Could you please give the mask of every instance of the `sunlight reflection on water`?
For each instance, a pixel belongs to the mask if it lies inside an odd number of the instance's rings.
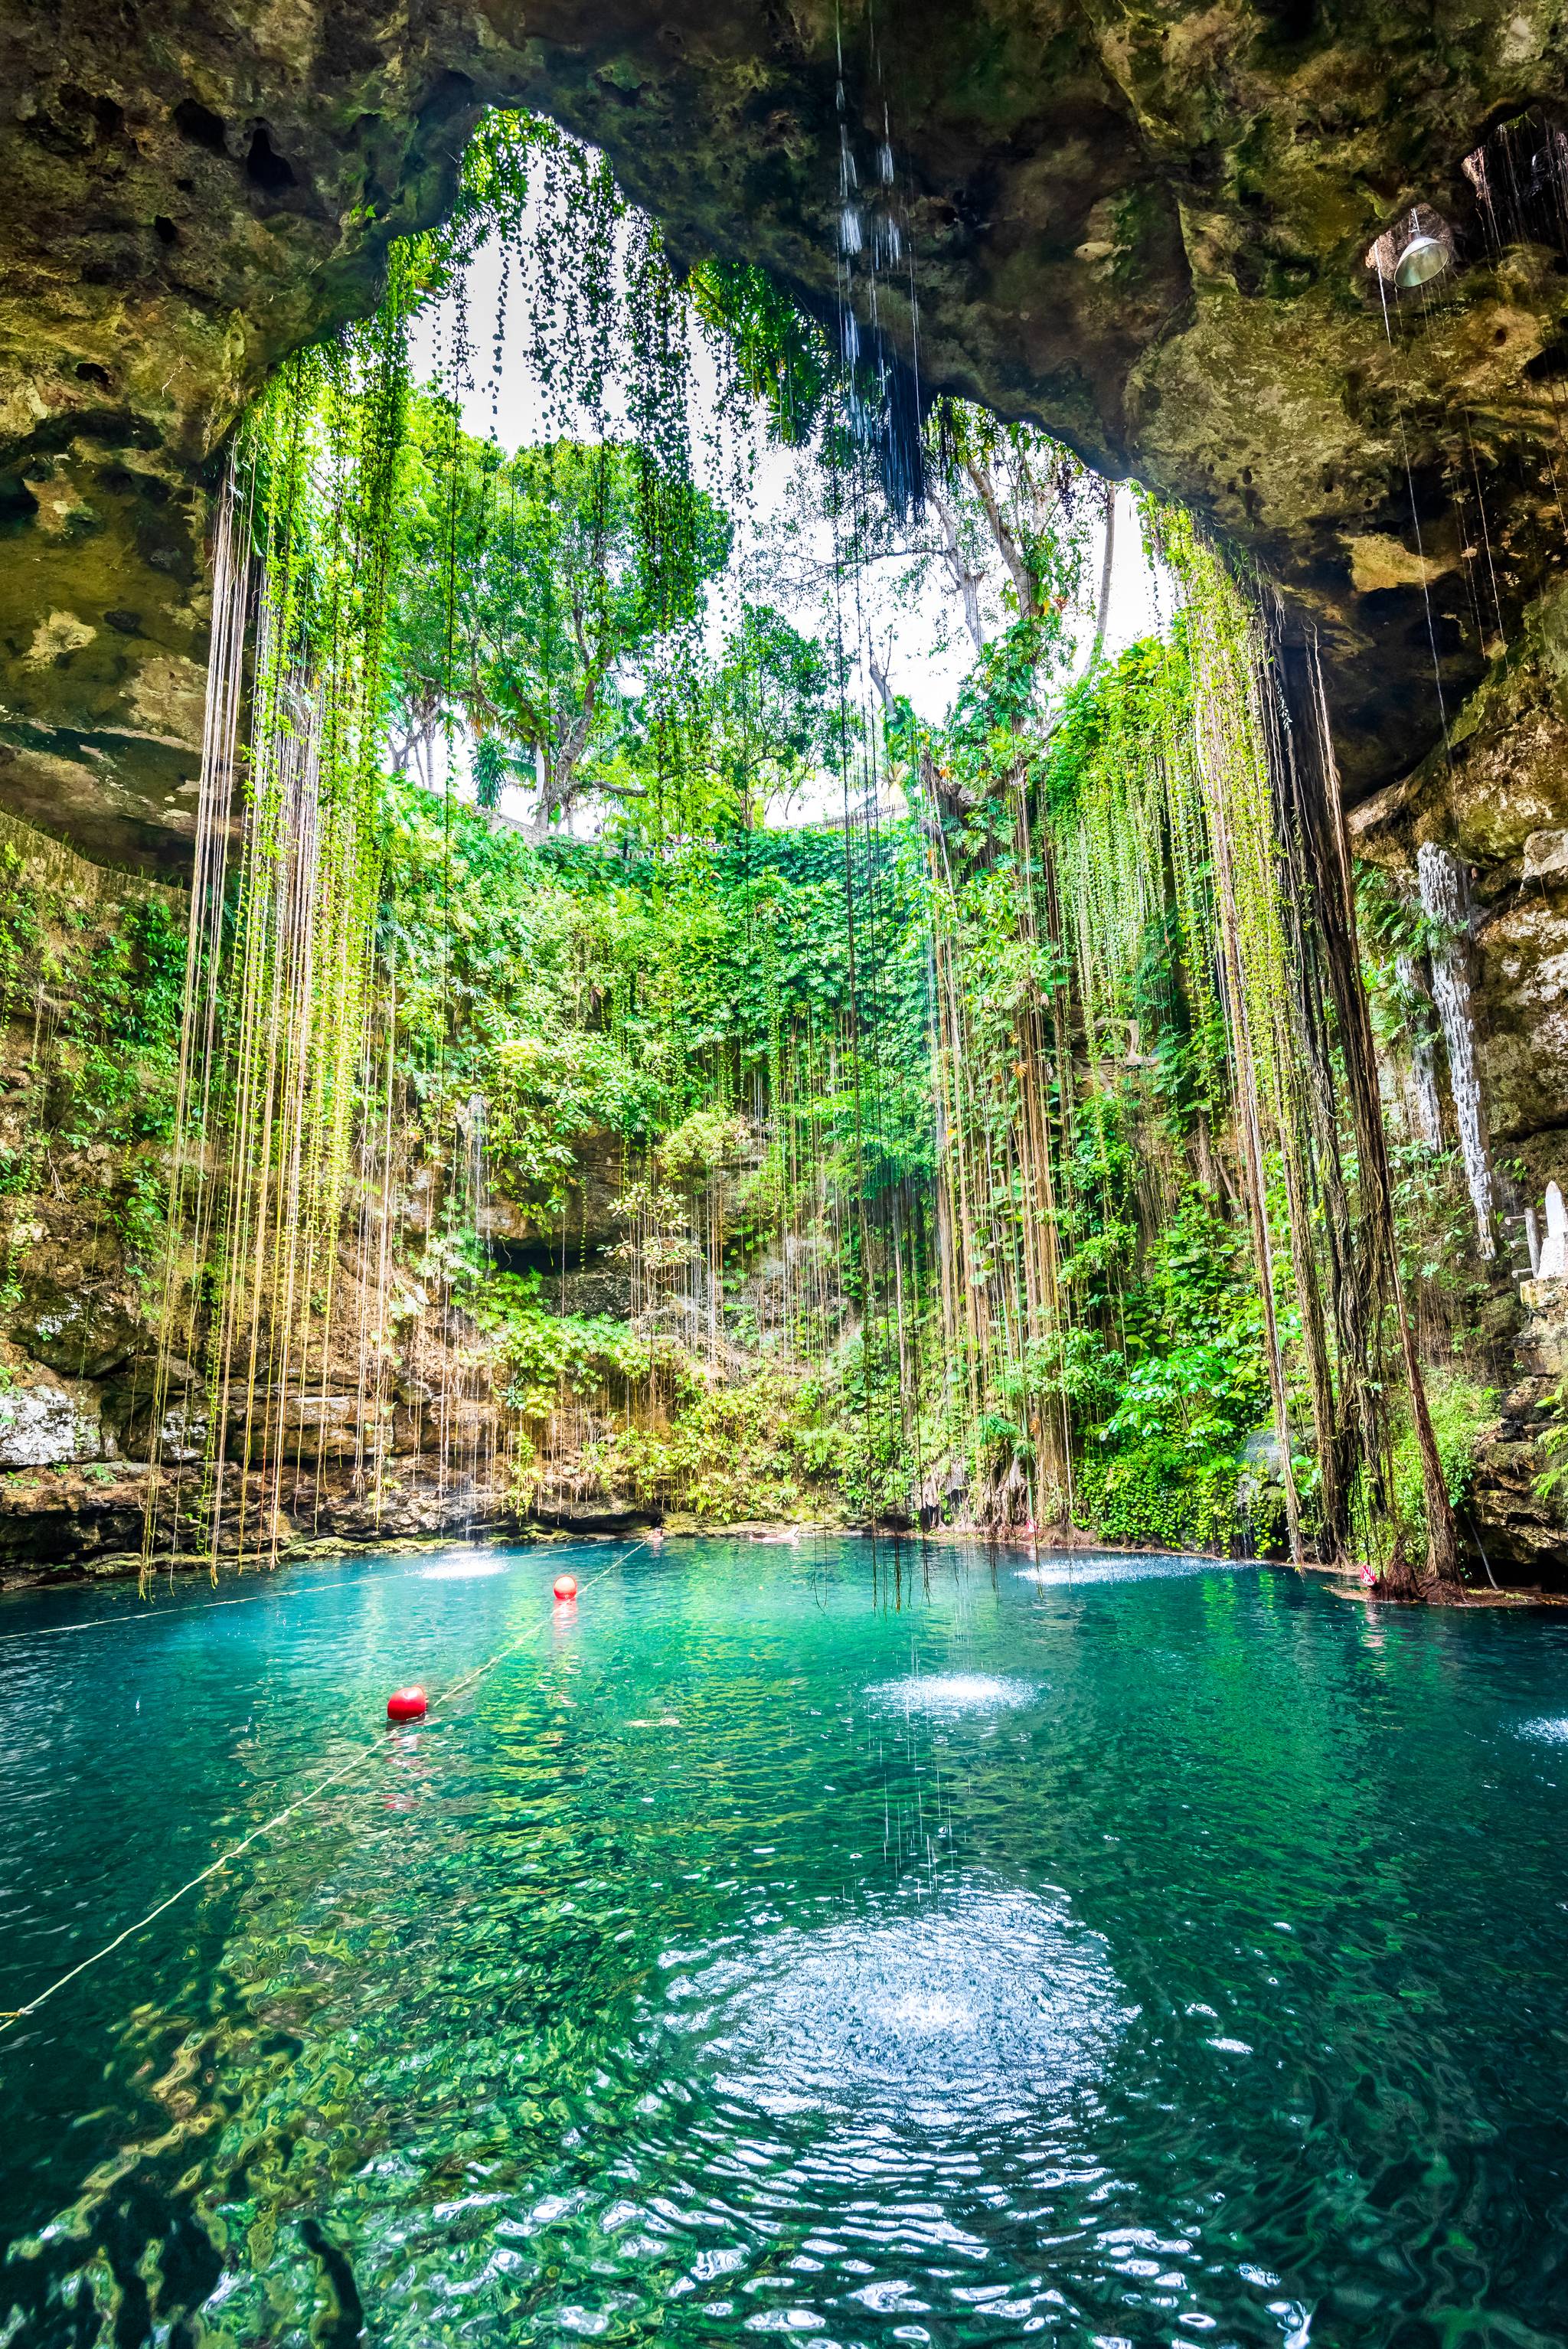
[[[1132,1554],[1101,1555],[1068,1552],[1042,1557],[1034,1565],[1017,1570],[1017,1578],[1044,1587],[1065,1587],[1109,1582],[1129,1582],[1177,1578],[1224,1570],[1225,1562],[1187,1557],[1145,1556]]]
[[[468,1580],[500,1576],[509,1570],[509,1560],[487,1560],[469,1557],[438,1563],[419,1568],[418,1578],[432,1581],[447,1581]]]
[[[1031,1703],[1038,1693],[1038,1683],[1016,1678],[962,1672],[927,1675],[914,1674],[869,1686],[864,1692],[867,1702],[875,1706],[942,1717],[965,1713],[1018,1708]]]

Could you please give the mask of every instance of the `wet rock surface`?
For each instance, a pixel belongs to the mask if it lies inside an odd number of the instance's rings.
[[[579,1535],[624,1533],[657,1523],[657,1516],[614,1496],[594,1499],[547,1484],[531,1507],[522,1507],[504,1479],[460,1473],[443,1478],[429,1462],[393,1460],[377,1493],[363,1478],[338,1470],[284,1478],[280,1504],[273,1479],[253,1474],[247,1482],[244,1537],[227,1531],[216,1549],[220,1569],[261,1559],[450,1541],[521,1540],[559,1532]],[[0,1591],[45,1581],[133,1576],[142,1569],[145,1510],[150,1470],[145,1461],[37,1465],[0,1473]],[[207,1570],[212,1555],[192,1509],[153,1553],[151,1564],[159,1573]]]
[[[97,1459],[103,1454],[104,1438],[96,1398],[88,1388],[42,1383],[14,1387],[0,1397],[0,1468],[25,1468]]]
[[[1525,1319],[1513,1349],[1517,1376],[1501,1397],[1496,1418],[1477,1432],[1472,1482],[1460,1522],[1471,1557],[1482,1564],[1471,1579],[1480,1584],[1488,1571],[1502,1584],[1535,1584],[1551,1591],[1568,1588],[1568,1536],[1560,1498],[1539,1491],[1539,1481],[1550,1464],[1541,1438],[1556,1417],[1555,1397],[1568,1371],[1568,1278],[1552,1278],[1523,1281],[1519,1294]]]

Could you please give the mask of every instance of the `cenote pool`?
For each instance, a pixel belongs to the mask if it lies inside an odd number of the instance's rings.
[[[1289,1573],[1155,1561],[1002,1558],[837,1542],[573,1552],[580,1603],[551,1606],[556,1556],[525,1552],[305,1566],[241,1585],[16,1597],[0,1605],[0,2005],[14,2010],[332,1771],[343,1776],[0,2039],[0,2343],[438,2344],[807,2334],[824,2344],[1011,2342],[1531,2344],[1568,2337],[1568,1631],[1556,1619],[1367,1613]],[[388,1687],[418,1676],[436,1692],[494,1663],[417,1731],[378,1726]]]

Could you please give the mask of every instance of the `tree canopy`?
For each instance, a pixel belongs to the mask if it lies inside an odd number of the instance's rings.
[[[708,584],[721,574],[730,555],[731,523],[721,508],[696,485],[664,482],[643,448],[607,440],[593,447],[565,439],[507,452],[460,431],[446,401],[426,397],[413,402],[406,462],[405,543],[390,627],[397,766],[422,765],[428,781],[437,742],[449,725],[460,724],[474,736],[480,798],[493,804],[508,774],[537,778],[541,820],[553,823],[568,812],[598,765],[612,764],[636,695],[638,669],[657,659],[666,640],[701,620]]]

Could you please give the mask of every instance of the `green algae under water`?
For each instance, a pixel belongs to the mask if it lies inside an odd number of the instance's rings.
[[[1374,1614],[1285,1573],[1164,1561],[1000,1558],[831,1541],[789,1547],[689,1543],[578,1556],[582,1600],[557,1610],[540,1552],[296,1568],[264,1582],[161,1593],[152,1610],[101,1588],[0,1603],[0,2005],[14,2009],[366,1744],[348,1775],[0,2040],[0,2343],[700,2342],[785,2332],[834,2343],[995,2343],[1548,2344],[1568,2336],[1568,1630],[1554,1618]],[[437,1692],[500,1660],[418,1730],[378,1727],[387,1690],[416,1675]]]

